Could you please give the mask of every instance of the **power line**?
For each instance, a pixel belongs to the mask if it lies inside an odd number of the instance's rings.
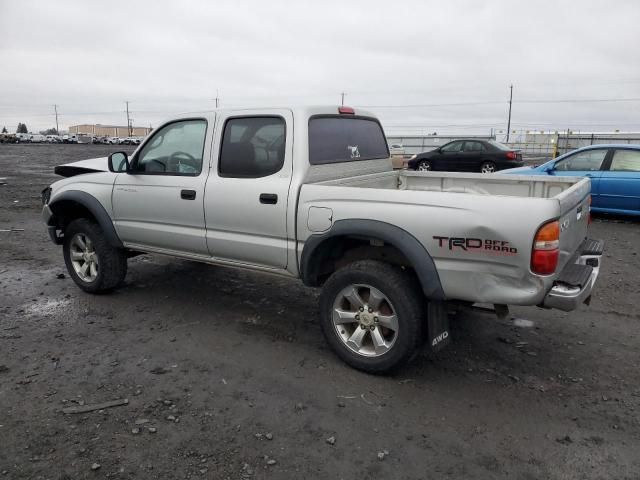
[[[443,107],[471,106],[504,104],[504,101],[495,100],[497,101],[478,101],[462,102],[448,103],[426,104],[385,105],[357,105],[361,108],[386,108],[390,109],[399,108],[420,108]],[[558,99],[544,100],[540,99],[520,100],[516,104],[542,104],[565,103],[592,103],[615,102],[633,102],[640,101],[640,98],[607,98],[605,99]]]

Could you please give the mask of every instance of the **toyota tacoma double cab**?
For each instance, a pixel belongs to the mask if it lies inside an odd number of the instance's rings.
[[[386,373],[408,362],[425,341],[436,351],[450,341],[447,314],[453,307],[492,303],[503,315],[509,305],[531,305],[568,311],[588,302],[599,272],[603,242],[587,238],[591,181],[586,178],[542,177],[399,171],[392,168],[387,141],[379,121],[370,112],[346,107],[293,108],[216,110],[212,113],[173,119],[159,126],[129,157],[125,152],[59,166],[54,170],[64,178],[43,190],[43,217],[53,242],[62,246],[64,260],[71,277],[84,292],[101,292],[116,288],[125,279],[128,257],[142,253],[162,254],[210,264],[236,267],[301,279],[306,286],[321,287],[319,321],[327,341],[339,357],[353,367],[372,373]]]

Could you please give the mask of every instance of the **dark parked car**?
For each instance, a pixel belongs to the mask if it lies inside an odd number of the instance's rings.
[[[423,171],[452,171],[473,172],[492,173],[499,170],[523,166],[522,156],[519,152],[497,142],[493,140],[467,139],[460,139],[448,143],[434,150],[418,154],[411,158],[408,163],[408,169]]]

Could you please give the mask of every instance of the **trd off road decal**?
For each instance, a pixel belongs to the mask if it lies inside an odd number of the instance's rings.
[[[459,237],[433,236],[433,239],[438,241],[438,247],[454,251],[477,253],[484,253],[494,255],[499,255],[510,256],[517,255],[518,250],[507,241],[487,239]]]

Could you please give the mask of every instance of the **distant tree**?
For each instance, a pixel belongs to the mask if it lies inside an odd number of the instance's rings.
[[[8,133],[6,127],[7,126],[3,126],[1,134],[2,133]]]
[[[50,128],[48,129],[40,132],[41,134],[46,135],[58,135],[58,131],[54,128]]]
[[[16,133],[29,133],[27,126],[23,123],[19,123],[17,127]]]

